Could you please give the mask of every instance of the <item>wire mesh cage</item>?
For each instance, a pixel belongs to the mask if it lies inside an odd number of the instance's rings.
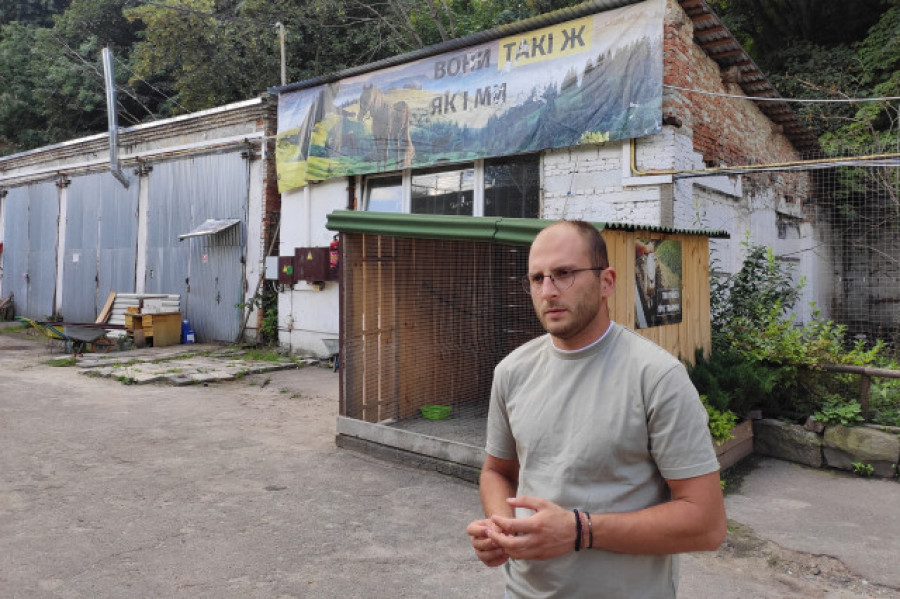
[[[384,234],[343,232],[341,272],[342,416],[482,447],[494,367],[515,348],[543,332],[529,296],[520,283],[527,271],[529,246],[475,241],[463,234],[459,239],[395,237],[388,229]],[[685,360],[693,359],[696,348],[710,349],[708,237],[704,234],[664,233],[622,229],[604,231],[610,263],[617,271],[620,282],[609,306],[612,319],[633,328]],[[655,247],[662,264],[667,240],[678,275],[678,317],[640,329],[640,311],[646,302],[637,294],[648,247]],[[442,412],[442,418],[429,418],[421,408]],[[660,297],[673,295],[673,289],[658,288]],[[657,310],[672,312],[669,304],[660,301]],[[366,214],[346,217],[366,222]],[[400,214],[397,222],[409,225]]]
[[[527,268],[527,248],[490,244],[348,234],[345,238],[344,316],[344,330],[345,398],[343,415],[371,422],[399,422],[421,418],[421,406],[451,406],[455,422],[486,417],[493,367],[513,348],[542,333],[528,297],[518,281]]]

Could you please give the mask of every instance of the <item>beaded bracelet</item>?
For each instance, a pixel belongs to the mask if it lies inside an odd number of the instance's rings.
[[[589,512],[583,512],[586,516],[588,526],[589,538],[588,549],[592,549],[594,542],[592,524],[591,516]]]
[[[580,515],[578,509],[573,509],[576,521],[576,537],[574,547],[575,552],[580,551],[581,547],[582,528],[582,524]]]

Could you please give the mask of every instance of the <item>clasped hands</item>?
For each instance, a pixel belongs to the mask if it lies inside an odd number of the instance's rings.
[[[474,521],[468,525],[467,530],[476,554],[485,565],[492,567],[500,566],[510,558],[533,560],[544,560],[560,556],[574,550],[574,543],[576,535],[575,516],[573,512],[565,509],[547,500],[535,497],[523,496],[515,498],[508,498],[507,503],[512,507],[532,510],[536,513],[524,518],[506,517],[495,515],[489,518]]]

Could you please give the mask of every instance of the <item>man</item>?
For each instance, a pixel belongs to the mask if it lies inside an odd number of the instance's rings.
[[[480,494],[486,517],[466,527],[477,555],[486,566],[504,566],[508,598],[659,598],[676,596],[677,564],[672,553],[716,549],[725,538],[726,520],[715,454],[707,426],[706,413],[683,365],[661,348],[609,319],[608,301],[615,291],[616,272],[609,267],[605,244],[596,228],[582,221],[560,221],[539,232],[531,247],[526,283],[536,312],[547,334],[517,348],[496,367],[488,419],[487,456],[480,479]]]

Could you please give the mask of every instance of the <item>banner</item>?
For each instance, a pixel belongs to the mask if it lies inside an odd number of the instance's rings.
[[[281,94],[279,98],[276,161],[280,192],[303,186],[308,182],[350,175],[391,171],[645,136],[661,130],[664,1],[648,1],[345,79],[329,84]]]

